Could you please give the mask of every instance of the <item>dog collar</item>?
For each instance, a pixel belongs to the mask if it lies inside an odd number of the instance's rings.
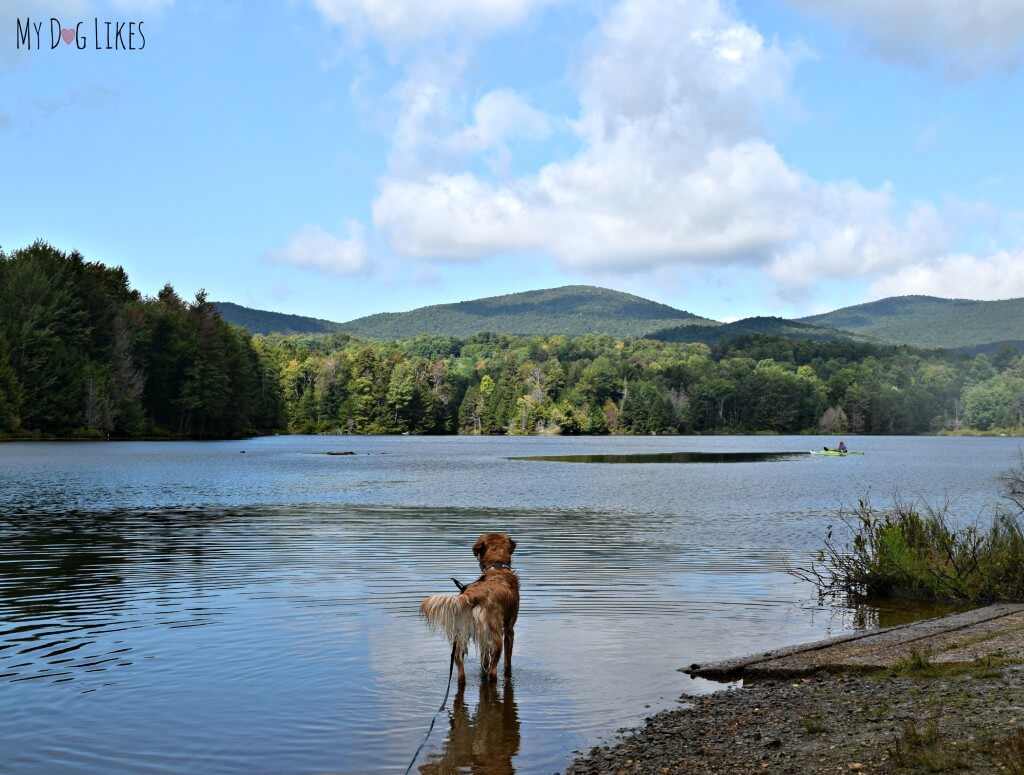
[[[512,570],[511,565],[506,563],[502,563],[492,563],[482,567],[483,572],[484,571],[492,569]]]

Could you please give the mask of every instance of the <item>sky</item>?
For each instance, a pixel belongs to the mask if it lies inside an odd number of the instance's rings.
[[[756,315],[802,316],[898,294],[988,299],[1024,297],[1024,3],[1014,0],[519,0],[0,0],[0,248],[9,251],[39,240],[127,270],[134,286],[152,296],[168,281],[185,297],[204,287],[211,299],[340,321],[370,314],[567,284],[592,284],[627,291],[721,321]]]

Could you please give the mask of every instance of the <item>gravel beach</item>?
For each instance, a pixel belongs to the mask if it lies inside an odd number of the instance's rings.
[[[689,706],[662,712],[648,719],[646,725],[609,746],[593,749],[579,758],[565,771],[565,775],[592,775],[596,773],[771,773],[926,772],[1024,773],[1024,665],[993,667],[980,664],[953,670],[921,669],[920,674],[820,675],[802,678],[766,680],[711,695],[688,698]]]

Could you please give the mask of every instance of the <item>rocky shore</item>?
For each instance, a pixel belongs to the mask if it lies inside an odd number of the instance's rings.
[[[681,698],[687,706],[647,718],[646,725],[613,745],[591,750],[566,769],[566,775],[657,773],[730,773],[955,772],[1024,774],[1024,604],[1000,604],[904,625],[853,634],[706,665],[692,665],[685,671],[705,677],[743,679],[744,686],[709,695]]]
[[[564,775],[593,775],[597,773],[770,773],[929,772],[1024,773],[1024,666],[992,667],[980,663],[955,669],[920,668],[920,674],[830,675],[760,681],[742,688],[691,698],[689,707],[662,712],[648,719],[646,725],[610,747],[595,748],[572,763]]]

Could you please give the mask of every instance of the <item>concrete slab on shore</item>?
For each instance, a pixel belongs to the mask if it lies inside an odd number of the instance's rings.
[[[987,658],[1024,662],[1024,604],[997,604],[958,614],[867,632],[862,632],[715,663],[692,665],[682,671],[694,676],[714,679],[761,678],[830,672],[865,671],[890,668],[909,657],[913,651],[928,655],[932,663],[945,664],[968,663]]]

